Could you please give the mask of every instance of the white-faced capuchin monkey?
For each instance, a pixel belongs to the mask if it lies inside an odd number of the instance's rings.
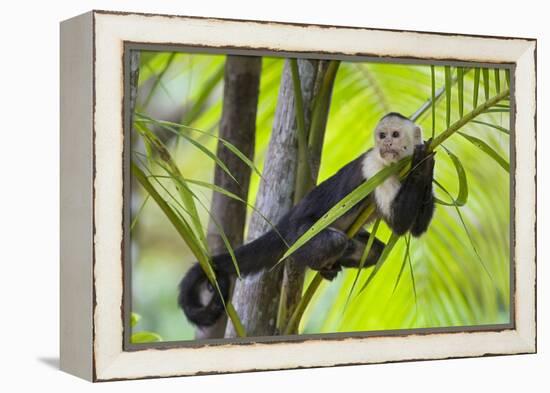
[[[412,156],[412,170],[402,182],[394,175],[383,182],[372,193],[291,255],[285,262],[303,264],[321,274],[325,279],[332,280],[342,268],[357,268],[370,234],[363,230],[351,239],[345,233],[368,203],[376,204],[376,217],[382,217],[395,234],[401,235],[409,231],[416,238],[427,230],[434,211],[434,200],[432,186],[434,162],[434,154],[427,151],[428,142],[423,143],[421,128],[399,113],[389,113],[380,120],[375,129],[375,146],[340,169],[337,173],[314,188],[277,223],[276,227],[250,243],[237,247],[234,251],[241,275],[246,276],[274,266],[284,254],[288,244],[292,244],[331,208],[361,184],[387,166],[407,156]],[[180,283],[178,302],[188,319],[199,327],[210,326],[225,312],[218,291],[212,288],[199,264],[195,263]],[[213,256],[212,261],[221,294],[227,299],[230,289],[231,277],[237,273],[229,253]],[[385,244],[376,238],[364,266],[373,266],[382,253]]]

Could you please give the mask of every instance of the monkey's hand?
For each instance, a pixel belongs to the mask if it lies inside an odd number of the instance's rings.
[[[423,143],[416,145],[413,153],[411,169],[411,175],[418,179],[423,179],[425,183],[431,184],[433,177],[433,171],[435,162],[434,157],[436,152],[429,152],[429,147],[431,143],[431,138]]]

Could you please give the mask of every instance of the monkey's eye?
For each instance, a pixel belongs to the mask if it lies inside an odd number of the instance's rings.
[[[386,135],[386,133],[382,132],[380,133],[379,134],[379,138],[381,139],[385,139]]]
[[[394,138],[398,138],[400,134],[399,133],[398,131],[393,131],[392,136]]]

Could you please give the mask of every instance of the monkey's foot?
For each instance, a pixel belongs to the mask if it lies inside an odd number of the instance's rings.
[[[342,269],[342,266],[339,264],[335,264],[330,267],[324,268],[320,270],[319,271],[320,275],[325,279],[329,281],[332,281],[338,274]]]

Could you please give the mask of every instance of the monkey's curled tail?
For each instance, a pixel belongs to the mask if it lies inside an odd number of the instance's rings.
[[[179,290],[178,303],[190,321],[200,327],[212,326],[224,312],[224,304],[220,297],[220,292],[225,302],[228,298],[231,286],[231,277],[236,275],[235,267],[230,255],[227,253],[214,256],[212,261],[220,291],[210,285],[204,272],[197,262],[192,266],[179,284]],[[258,272],[264,269],[274,266],[283,254],[285,249],[285,244],[278,234],[272,230],[252,242],[236,248],[234,252],[242,276]]]

